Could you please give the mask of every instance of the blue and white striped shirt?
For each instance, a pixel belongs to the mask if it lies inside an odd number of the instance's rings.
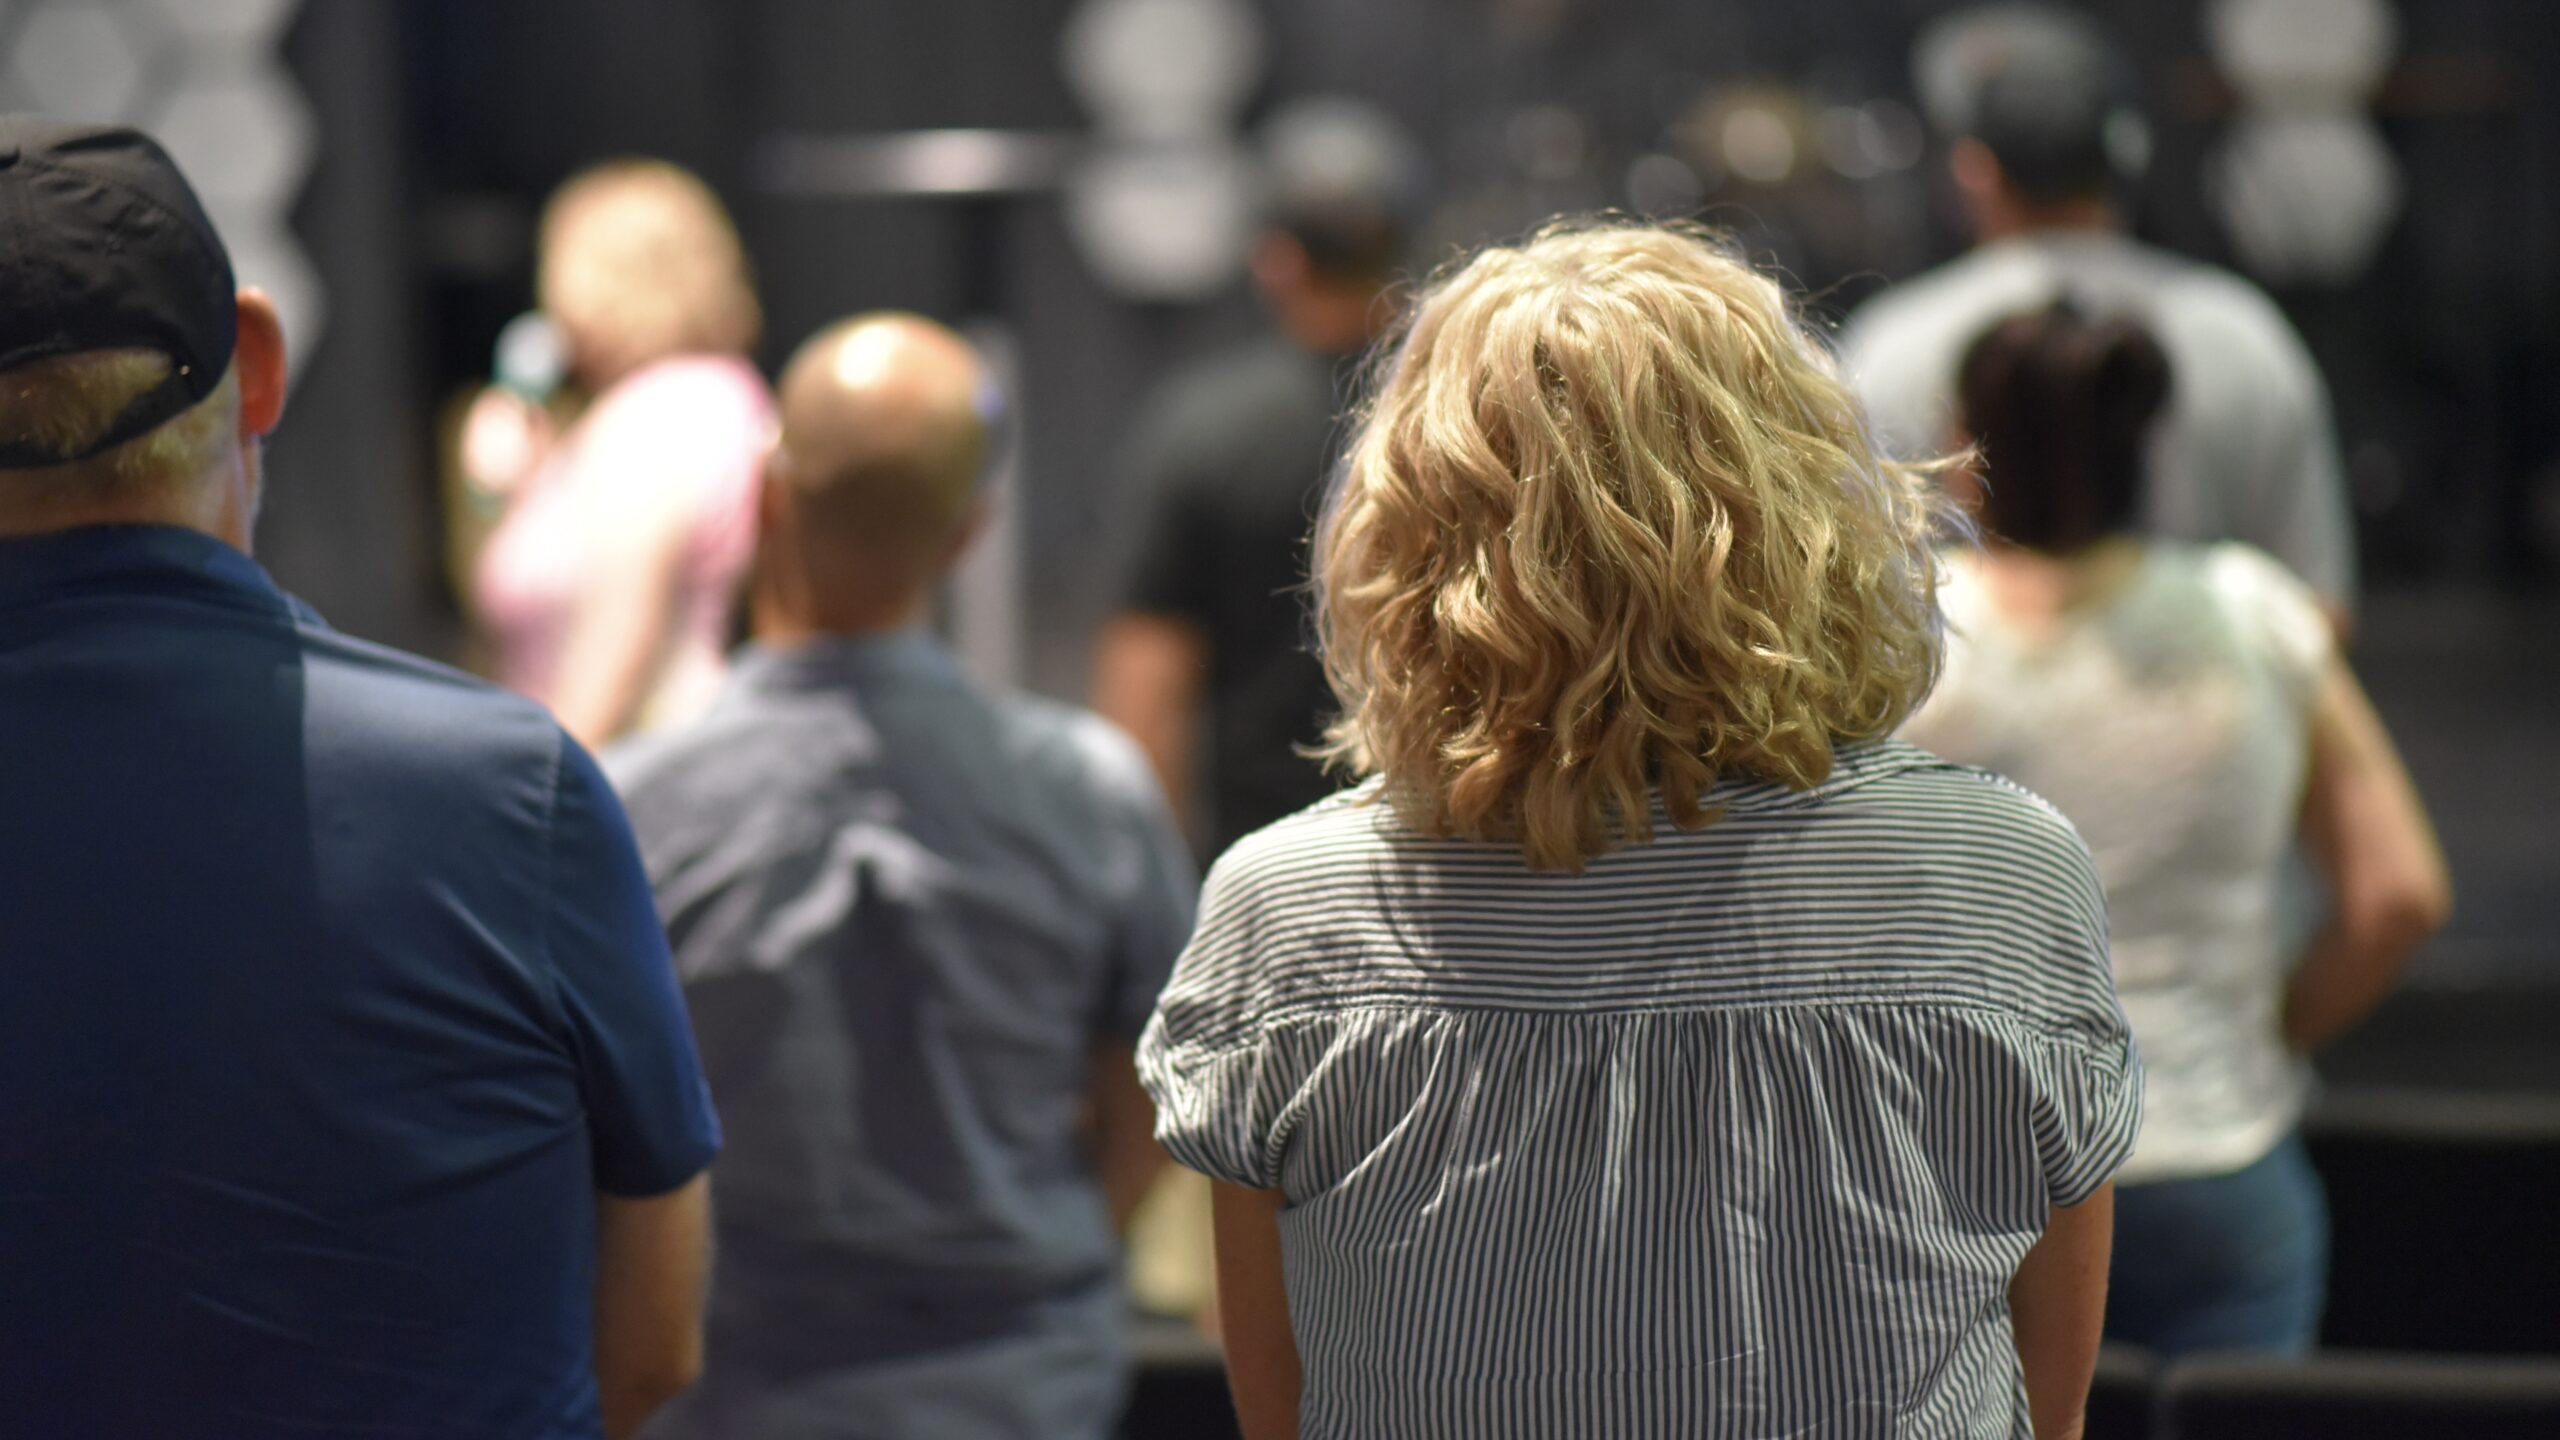
[[[2110,981],[2102,898],[2083,846],[2051,807],[1998,779],[1890,742],[1844,750],[1830,780],[1807,793],[1742,781],[1716,789],[1717,823],[1597,859],[1581,876],[1529,872],[1512,846],[1418,836],[1365,786],[1247,837],[1211,873],[1199,926],[1141,1046],[1142,1071],[1161,1108],[1160,1135],[1178,1161],[1218,1179],[1286,1194],[1280,1226],[1293,1327],[1304,1367],[1304,1438],[2029,1436],[2005,1291],[2049,1211],[2094,1193],[2134,1144],[2140,1072]]]

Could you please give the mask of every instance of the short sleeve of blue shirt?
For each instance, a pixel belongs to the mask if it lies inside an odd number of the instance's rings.
[[[595,1183],[604,1193],[643,1198],[673,1190],[706,1169],[719,1147],[720,1134],[660,921],[623,808],[590,755],[565,735],[551,820],[548,954],[571,1033],[592,1142]]]

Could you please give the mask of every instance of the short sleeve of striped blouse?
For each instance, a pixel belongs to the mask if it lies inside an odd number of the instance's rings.
[[[1176,1163],[1218,1180],[1249,1188],[1274,1188],[1279,1182],[1278,1118],[1292,1090],[1271,1060],[1256,998],[1263,992],[1255,973],[1259,911],[1245,846],[1214,864],[1204,885],[1196,929],[1140,1041],[1138,1060],[1142,1081],[1157,1103],[1157,1138]]]
[[[2087,849],[2059,813],[2037,801],[2062,836],[2054,851],[2069,867],[2053,893],[2074,897],[2054,925],[2054,984],[2047,993],[2051,1011],[2042,1017],[2032,1104],[2033,1134],[2050,1204],[2064,1208],[2082,1203],[2108,1180],[2130,1155],[2138,1139],[2142,1112],[2143,1075],[2128,1024],[2114,993],[2104,897]]]

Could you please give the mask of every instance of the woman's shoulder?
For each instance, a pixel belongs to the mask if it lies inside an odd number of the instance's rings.
[[[1365,867],[1393,846],[1395,836],[1406,829],[1392,807],[1384,801],[1381,783],[1374,779],[1344,790],[1240,837],[1216,858],[1209,871],[1210,881],[1231,894],[1282,893],[1332,874]]]
[[[2271,555],[2245,543],[2228,541],[2182,548],[2181,556],[2195,586],[2210,596],[2219,614],[2252,654],[2272,665],[2296,688],[2306,688],[2330,658],[2336,640],[2320,602],[2310,587]]]
[[[1831,797],[1847,813],[1910,820],[1923,826],[1910,835],[1915,844],[1932,845],[1947,835],[1982,832],[2079,843],[2076,831],[2056,807],[2026,787],[1988,769],[1939,756],[1906,741],[1894,740],[1862,745],[1844,753],[1831,782],[1814,793]]]

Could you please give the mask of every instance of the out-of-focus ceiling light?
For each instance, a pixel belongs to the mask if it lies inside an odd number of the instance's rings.
[[[1252,166],[1238,146],[1191,143],[1156,147],[1132,145],[1099,148],[1076,166],[1064,195],[1065,215],[1084,260],[1109,288],[1133,298],[1166,302],[1198,300],[1214,295],[1233,278],[1251,236],[1258,194]]]
[[[163,17],[166,24],[191,42],[211,42],[264,49],[280,42],[284,30],[300,8],[300,0],[147,0]]]
[[[2343,113],[2250,112],[2232,122],[2210,164],[2211,195],[2244,265],[2275,283],[2339,284],[2363,273],[2400,213],[2404,187],[2395,159],[2371,122],[2359,116]]]
[[[1755,101],[1747,101],[1733,105],[1723,116],[1717,140],[1725,166],[1737,177],[1756,184],[1773,185],[1781,183],[1792,177],[1800,158],[1795,126],[1776,107]]]
[[[2390,69],[2399,46],[2399,18],[2387,0],[2213,0],[2203,17],[2207,48],[2218,67],[2245,99],[2255,104],[2285,106],[2357,104],[2368,98]]]
[[[1104,128],[1133,136],[1181,135],[1229,125],[1248,99],[1263,62],[1263,32],[1258,16],[1243,0],[1085,0],[1070,16],[1061,36],[1061,64],[1072,89]]]
[[[26,107],[70,122],[96,124],[131,120],[146,70],[148,36],[128,29],[116,6],[54,0],[29,14],[14,39],[9,66],[11,82]]]
[[[182,76],[148,121],[220,224],[282,214],[302,185],[314,150],[316,125],[289,79],[277,68],[264,63]]]

